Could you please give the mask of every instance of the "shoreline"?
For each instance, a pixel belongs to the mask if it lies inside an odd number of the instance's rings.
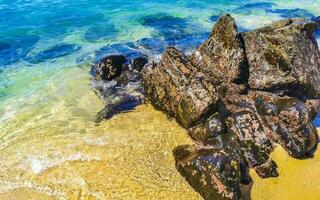
[[[255,173],[251,171],[251,174],[254,180],[254,184],[252,189],[251,196],[253,200],[267,200],[271,199],[294,200],[302,200],[300,199],[316,200],[320,198],[320,179],[318,178],[320,175],[320,171],[318,170],[320,166],[320,148],[316,151],[312,159],[301,160],[290,157],[279,144],[270,157],[278,163],[279,177],[275,178],[263,179],[259,178]],[[318,134],[320,133],[320,128],[317,128]]]

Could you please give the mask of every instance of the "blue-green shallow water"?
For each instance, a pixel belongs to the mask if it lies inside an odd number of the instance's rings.
[[[135,0],[131,1],[109,0],[35,0],[31,1],[21,0],[0,0],[0,122],[6,123],[22,113],[31,112],[32,107],[42,107],[59,97],[58,93],[69,93],[63,90],[63,83],[71,81],[79,76],[87,76],[88,64],[108,54],[120,52],[132,57],[136,56],[142,53],[152,56],[156,56],[162,52],[164,47],[168,45],[174,45],[186,51],[191,50],[205,40],[212,26],[220,14],[227,12],[231,13],[236,19],[241,31],[249,30],[282,18],[291,17],[303,17],[312,18],[320,15],[320,0],[292,0],[282,1],[268,0],[264,1],[222,0],[211,1],[177,0],[169,1]],[[63,75],[65,70],[77,67],[82,67],[81,74],[73,75]],[[56,88],[54,93],[48,92],[51,88]],[[319,119],[314,122],[319,127]],[[317,32],[319,42],[320,32]],[[31,116],[36,117],[36,113]]]

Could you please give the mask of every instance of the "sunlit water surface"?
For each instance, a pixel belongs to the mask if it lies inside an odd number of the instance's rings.
[[[97,126],[93,121],[96,113],[103,108],[103,102],[94,94],[89,85],[89,65],[106,54],[123,52],[130,56],[135,56],[142,53],[156,57],[161,53],[166,45],[174,45],[186,51],[191,51],[207,37],[210,29],[221,13],[228,12],[235,17],[241,31],[246,31],[285,17],[307,17],[320,16],[320,0],[291,1],[229,1],[225,0],[209,1],[165,1],[137,0],[133,1],[113,0],[88,1],[84,0],[38,0],[32,1],[10,0],[0,0],[0,199],[201,199],[175,170],[172,149],[181,144],[191,143],[184,130],[173,121],[149,105],[138,106],[133,112],[121,114],[108,121],[104,121]],[[320,155],[318,151],[314,159],[301,161],[290,158],[279,147],[272,156],[278,161],[281,176],[276,179],[259,180],[253,172],[255,183],[253,190],[253,199],[320,199],[320,181],[319,177]]]

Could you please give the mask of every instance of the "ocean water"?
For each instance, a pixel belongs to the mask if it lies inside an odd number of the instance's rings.
[[[177,145],[191,142],[183,129],[149,105],[139,106],[134,112],[122,114],[97,126],[93,121],[96,113],[103,108],[103,101],[94,94],[89,85],[89,72],[91,64],[106,55],[121,52],[132,58],[143,53],[156,59],[167,45],[173,45],[185,51],[191,51],[207,38],[211,28],[221,14],[228,12],[236,19],[240,31],[245,31],[262,26],[277,20],[289,17],[301,17],[312,18],[320,15],[320,0],[262,0],[215,0],[174,0],[170,1],[156,0],[50,0],[0,0],[0,199],[27,199],[32,196],[41,199],[147,199],[199,199],[198,195],[190,188],[175,170],[171,151]],[[320,30],[315,34],[320,45]],[[319,117],[314,123],[320,127]],[[269,199],[261,194],[258,199]],[[263,191],[258,185],[256,191]]]

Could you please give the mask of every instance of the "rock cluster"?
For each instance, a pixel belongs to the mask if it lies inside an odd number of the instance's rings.
[[[174,47],[167,47],[159,63],[149,63],[142,71],[142,77],[145,96],[155,107],[162,110],[174,118],[182,127],[186,128],[191,138],[195,141],[195,145],[186,145],[178,147],[173,151],[177,169],[193,188],[201,194],[204,199],[243,199],[249,192],[252,181],[248,172],[250,168],[254,169],[260,177],[265,178],[278,176],[277,165],[269,156],[273,149],[275,143],[279,144],[292,156],[296,158],[308,158],[312,156],[318,145],[318,136],[312,121],[319,109],[320,85],[320,53],[313,33],[318,26],[316,22],[299,19],[287,19],[276,22],[266,27],[243,33],[239,33],[234,19],[228,14],[220,17],[213,28],[210,36],[193,54],[188,56]]]
[[[318,145],[318,136],[312,121],[320,110],[320,52],[313,33],[320,25],[316,20],[310,21],[298,18],[281,20],[266,27],[243,33],[239,33],[234,19],[229,14],[220,17],[212,30],[210,37],[191,55],[186,55],[175,47],[167,47],[159,62],[149,62],[147,57],[139,57],[128,61],[124,55],[110,55],[93,66],[91,71],[94,76],[93,86],[100,95],[107,100],[107,105],[98,115],[98,120],[111,117],[116,113],[129,110],[142,103],[146,99],[156,107],[176,119],[179,124],[186,129],[196,144],[179,146],[173,152],[176,162],[176,167],[192,187],[206,199],[249,199],[252,180],[249,174],[249,168],[254,169],[261,178],[278,177],[277,165],[269,156],[276,144],[280,144],[293,158],[311,158]]]

